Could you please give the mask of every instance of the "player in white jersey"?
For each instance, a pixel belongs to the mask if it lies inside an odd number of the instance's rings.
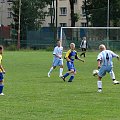
[[[83,52],[79,55],[82,57],[82,54],[85,58],[85,54],[88,47],[88,43],[87,42],[86,37],[83,37],[83,41],[82,39],[80,47],[82,51]]]
[[[61,45],[61,41],[57,41],[57,45],[54,49],[53,53],[54,57],[53,60],[53,64],[48,73],[48,77],[50,77],[50,75],[54,68],[55,70],[56,66],[60,66],[59,77],[63,76],[62,75],[63,69],[63,61],[62,57],[63,47]]]
[[[98,70],[99,68],[98,77],[97,85],[98,87],[98,92],[102,92],[102,80],[101,82],[102,77],[106,75],[106,72],[111,73],[109,74],[113,75],[113,79],[114,78],[113,65],[112,59],[115,57],[119,60],[119,56],[112,51],[108,50],[107,51],[105,45],[102,44],[99,46],[100,52],[97,58],[98,64]],[[119,81],[118,81],[114,79],[113,80],[114,85],[115,84],[119,84]]]

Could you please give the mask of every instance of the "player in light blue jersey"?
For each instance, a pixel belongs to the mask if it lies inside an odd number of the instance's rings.
[[[110,73],[114,78],[113,65],[112,59],[115,57],[119,60],[119,56],[112,51],[110,50],[106,50],[106,49],[105,45],[102,44],[99,46],[100,52],[97,57],[98,65],[99,72],[98,73],[98,79],[97,84],[98,88],[98,92],[102,92],[102,80],[101,82],[102,77],[106,75],[106,72]],[[118,82],[117,80],[113,79],[113,83],[115,84],[119,84],[119,80]]]
[[[48,77],[50,77],[50,75],[54,68],[55,70],[56,66],[60,66],[59,77],[63,76],[62,75],[63,69],[63,61],[62,57],[63,47],[61,45],[61,41],[57,41],[57,45],[54,49],[53,53],[54,57],[53,60],[53,64],[48,73]]]

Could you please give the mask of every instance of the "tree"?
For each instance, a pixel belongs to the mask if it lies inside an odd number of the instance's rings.
[[[87,7],[86,14],[86,15],[90,16],[89,21],[91,22],[92,26],[96,26],[94,27],[101,26],[107,26],[107,16],[108,4],[108,0],[87,0],[85,6],[86,9]],[[120,13],[119,15],[120,11],[120,4],[119,0],[110,0],[110,22],[114,23],[113,24],[113,26],[118,26],[118,24],[120,17]]]
[[[79,20],[79,15],[78,14],[74,12],[74,8],[75,0],[69,0],[70,4],[71,16],[71,27],[74,27],[76,22]]]
[[[86,18],[86,25],[88,28],[89,18],[88,14],[88,10],[87,6],[88,8],[87,1],[88,0],[84,0],[83,2],[83,6],[82,6],[84,9],[85,14]]]
[[[46,15],[48,14],[47,12],[43,10],[46,6],[46,5],[51,3],[51,1],[47,0],[22,0],[21,3],[22,1],[21,10],[21,39],[26,39],[26,31],[29,30],[35,30],[39,29],[40,25],[41,27],[42,21],[43,20],[44,20]],[[18,24],[19,15],[18,17],[19,13],[19,0],[15,0],[14,2],[13,0],[13,7],[12,5],[13,13],[14,25],[16,30],[18,30],[18,26],[19,22]]]
[[[107,9],[106,4],[107,6],[107,0],[87,0],[85,5],[84,5],[86,9],[86,15],[89,16],[90,16],[89,21],[91,22],[92,26],[97,26],[95,27],[100,26],[106,26],[107,24],[107,15],[106,17],[107,13]]]
[[[120,26],[119,22],[120,20],[120,1],[118,0],[114,0],[110,2],[110,19],[112,22],[114,27],[115,26]]]
[[[74,13],[74,0],[69,0],[70,4],[71,14],[71,27],[74,27],[75,26]]]

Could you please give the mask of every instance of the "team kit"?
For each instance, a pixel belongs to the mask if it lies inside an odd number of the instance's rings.
[[[60,67],[59,73],[59,77],[64,81],[71,82],[72,82],[76,74],[76,69],[74,65],[74,61],[76,60],[80,60],[78,61],[84,62],[84,60],[79,57],[78,56],[77,51],[75,49],[75,45],[74,43],[70,43],[70,48],[66,53],[65,57],[64,58],[66,59],[66,63],[68,70],[63,76],[62,72],[63,74],[63,61],[62,54],[63,52],[62,41],[60,40],[57,41],[57,45],[54,49],[53,53],[54,57],[53,59],[53,63],[48,73],[48,77],[50,77],[52,71],[58,66]],[[97,64],[98,68],[97,70],[93,70],[93,76],[97,76],[98,77],[97,84],[97,88],[98,88],[97,92],[101,93],[102,91],[102,78],[107,74],[105,73],[109,73],[112,80],[115,85],[120,83],[120,82],[116,80],[115,75],[113,69],[113,63],[112,59],[115,58],[117,58],[119,61],[119,55],[115,54],[113,51],[109,50],[107,50],[105,45],[104,44],[100,44],[102,45],[99,45],[99,48],[100,52],[97,57]],[[68,77],[69,77],[68,81],[65,79]],[[85,46],[84,43],[83,45]],[[86,45],[86,42],[85,43]],[[84,53],[85,55],[85,52]]]

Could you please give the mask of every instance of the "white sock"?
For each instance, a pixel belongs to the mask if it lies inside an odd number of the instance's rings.
[[[98,89],[102,89],[102,81],[99,81],[98,79],[97,83]]]
[[[60,71],[59,76],[62,76],[63,68],[60,68]]]
[[[114,79],[115,81],[115,75],[113,71],[112,72],[111,70],[110,75],[113,81]]]
[[[54,67],[51,67],[49,72],[48,73],[50,74],[52,72],[53,68]]]

